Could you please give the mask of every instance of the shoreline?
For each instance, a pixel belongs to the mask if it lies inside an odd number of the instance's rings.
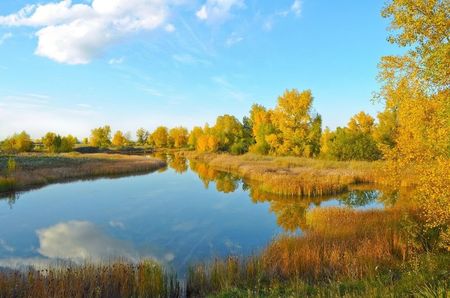
[[[57,154],[53,155],[45,154],[22,154],[20,155],[0,155],[0,185],[0,197],[6,196],[20,192],[40,188],[52,184],[112,177],[121,177],[149,173],[158,170],[167,166],[165,162],[159,159],[151,157],[136,156],[113,154]],[[16,168],[13,173],[6,175],[5,168],[9,157],[16,161]]]
[[[380,180],[381,162],[373,162],[354,161],[346,162],[321,160],[293,157],[277,157],[246,154],[237,156],[228,154],[204,153],[199,153],[191,151],[185,151],[177,153],[195,162],[205,163],[209,166],[216,170],[226,172],[237,175],[245,179],[258,183],[260,190],[269,193],[288,196],[311,197],[318,197],[326,195],[333,195],[345,193],[352,186],[362,184],[379,184]]]

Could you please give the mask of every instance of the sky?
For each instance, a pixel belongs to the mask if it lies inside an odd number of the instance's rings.
[[[273,109],[279,96],[287,89],[312,90],[314,98],[314,110],[322,115],[324,125],[333,128],[346,125],[350,117],[362,110],[374,115],[383,107],[371,102],[373,92],[378,91],[377,66],[381,56],[398,53],[398,49],[386,42],[388,22],[379,15],[385,1],[273,0],[66,0],[62,1],[8,0],[0,2],[0,139],[25,129],[34,139],[50,131],[64,135],[73,134],[81,138],[88,136],[92,128],[108,124],[115,130],[134,132],[141,127],[151,130],[160,125],[171,127],[182,125],[189,128],[206,123],[214,124],[216,117],[223,114],[231,114],[240,119],[247,114],[254,102]]]

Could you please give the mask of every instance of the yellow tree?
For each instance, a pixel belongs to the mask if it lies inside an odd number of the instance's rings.
[[[188,141],[188,145],[192,148],[196,148],[199,137],[203,135],[204,133],[202,128],[197,126],[193,128],[189,135]]]
[[[186,128],[182,127],[175,127],[177,128],[172,128],[169,132],[169,137],[171,140],[171,142],[175,148],[181,148],[186,147],[188,140],[188,131]]]
[[[394,181],[401,181],[404,173],[414,167],[419,175],[417,191],[414,196],[420,206],[427,228],[434,233],[439,232],[442,244],[450,250],[450,187],[442,187],[450,184],[450,94],[449,90],[450,80],[450,48],[449,44],[450,28],[450,4],[444,0],[394,0],[389,2],[382,12],[383,16],[390,19],[393,33],[389,39],[392,43],[411,48],[405,56],[394,56],[382,57],[380,76],[383,85],[379,95],[385,102],[387,111],[395,112],[396,122],[395,145],[392,149],[386,150],[386,157],[390,160],[391,170],[394,175]]]
[[[357,114],[351,118],[347,126],[348,127],[350,131],[357,132],[361,132],[367,134],[372,134],[374,127],[375,119],[370,115],[362,111]]]
[[[151,135],[151,138],[157,148],[162,148],[167,147],[168,143],[168,130],[166,127],[162,126],[161,126],[157,128],[156,129]]]
[[[116,132],[113,137],[112,144],[115,147],[121,147],[126,145],[127,141],[127,140],[124,134],[120,131],[120,130]]]

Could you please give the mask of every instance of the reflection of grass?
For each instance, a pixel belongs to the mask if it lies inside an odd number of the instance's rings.
[[[174,275],[165,273],[161,266],[151,261],[144,261],[137,265],[120,262],[104,265],[86,265],[78,267],[60,268],[53,268],[48,270],[23,272],[0,273],[0,297],[180,297],[180,286]]]
[[[347,191],[349,185],[367,182],[376,182],[380,163],[355,161],[345,162],[318,160],[304,158],[286,157],[277,157],[263,156],[248,154],[241,156],[234,156],[226,154],[201,154],[190,152],[185,152],[187,156],[195,160],[206,162],[215,169],[233,172],[247,179],[260,183],[261,190],[277,194],[310,197],[341,193]]]
[[[75,154],[53,155],[33,154],[14,156],[17,167],[14,173],[15,183],[13,184],[6,178],[0,176],[0,192],[16,190],[20,190],[52,183],[75,179],[82,179],[96,177],[122,175],[147,172],[158,169],[166,165],[163,161],[156,159],[143,157],[119,155],[95,154],[79,155]],[[6,156],[0,156],[0,169],[4,169],[9,158]]]

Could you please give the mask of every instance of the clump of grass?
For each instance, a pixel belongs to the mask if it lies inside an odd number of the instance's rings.
[[[251,181],[258,182],[261,191],[287,196],[319,197],[326,195],[333,195],[342,193],[347,191],[349,186],[353,184],[366,183],[373,183],[378,181],[379,175],[380,164],[375,162],[349,161],[351,162],[330,161],[291,157],[279,157],[261,156],[252,154],[248,154],[241,156],[234,156],[226,154],[200,154],[187,151],[186,155],[192,159],[199,161],[205,162],[212,168],[233,173]]]
[[[180,297],[182,292],[175,275],[165,272],[160,265],[152,261],[144,261],[137,265],[123,262],[101,265],[89,265],[53,268],[37,271],[30,270],[26,272],[18,272],[0,273],[0,297],[118,297]]]
[[[0,192],[9,192],[14,190],[16,185],[16,182],[15,178],[9,177],[0,177]]]

